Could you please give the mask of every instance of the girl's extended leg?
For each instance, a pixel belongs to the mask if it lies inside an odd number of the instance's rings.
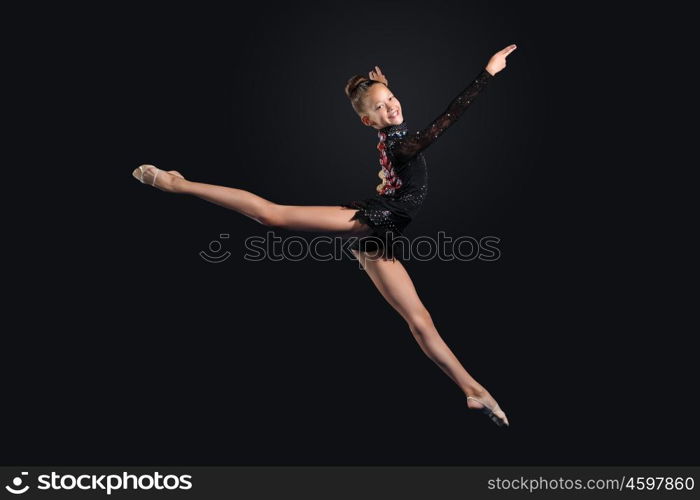
[[[356,211],[339,206],[312,206],[280,205],[245,190],[222,186],[189,181],[176,171],[164,171],[152,166],[148,168],[134,170],[133,175],[140,180],[142,174],[144,183],[151,184],[164,191],[175,193],[192,195],[242,214],[264,225],[292,230],[313,231],[345,232],[359,235],[368,233],[370,229],[359,221],[350,219]]]
[[[442,369],[460,388],[468,396],[475,397],[483,401],[491,408],[497,408],[497,403],[484,387],[479,384],[465,369],[438,333],[429,313],[419,298],[411,279],[402,263],[397,260],[384,260],[368,253],[352,250],[386,301],[403,317],[415,339],[424,353]],[[483,408],[480,404],[470,399],[467,403],[470,408]],[[508,421],[501,409],[493,413]]]

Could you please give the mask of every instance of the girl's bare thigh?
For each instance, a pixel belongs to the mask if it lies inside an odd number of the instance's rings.
[[[350,220],[358,210],[340,206],[306,206],[273,204],[270,216],[272,226],[292,230],[342,232],[360,235],[370,233],[370,228],[358,220]]]

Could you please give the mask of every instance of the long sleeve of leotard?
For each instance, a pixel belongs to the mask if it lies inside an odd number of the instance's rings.
[[[402,163],[408,160],[431,145],[439,136],[457,120],[486,85],[493,76],[484,68],[475,79],[463,90],[458,95],[449,105],[446,110],[442,113],[426,127],[412,134],[408,134],[394,149],[394,154],[398,162]]]

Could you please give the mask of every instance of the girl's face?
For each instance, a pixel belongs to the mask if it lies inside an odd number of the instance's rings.
[[[399,101],[389,88],[382,84],[374,84],[368,90],[364,98],[364,113],[361,118],[363,124],[379,129],[389,126],[401,124],[403,121],[402,109]]]

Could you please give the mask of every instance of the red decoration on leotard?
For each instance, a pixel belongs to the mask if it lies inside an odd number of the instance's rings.
[[[376,189],[382,195],[394,194],[395,190],[401,187],[402,182],[396,173],[392,164],[386,153],[386,146],[385,142],[387,137],[385,133],[380,131],[378,134],[380,141],[377,146],[380,153],[379,158],[379,162],[382,168],[378,175],[382,180],[382,184],[378,185]]]

